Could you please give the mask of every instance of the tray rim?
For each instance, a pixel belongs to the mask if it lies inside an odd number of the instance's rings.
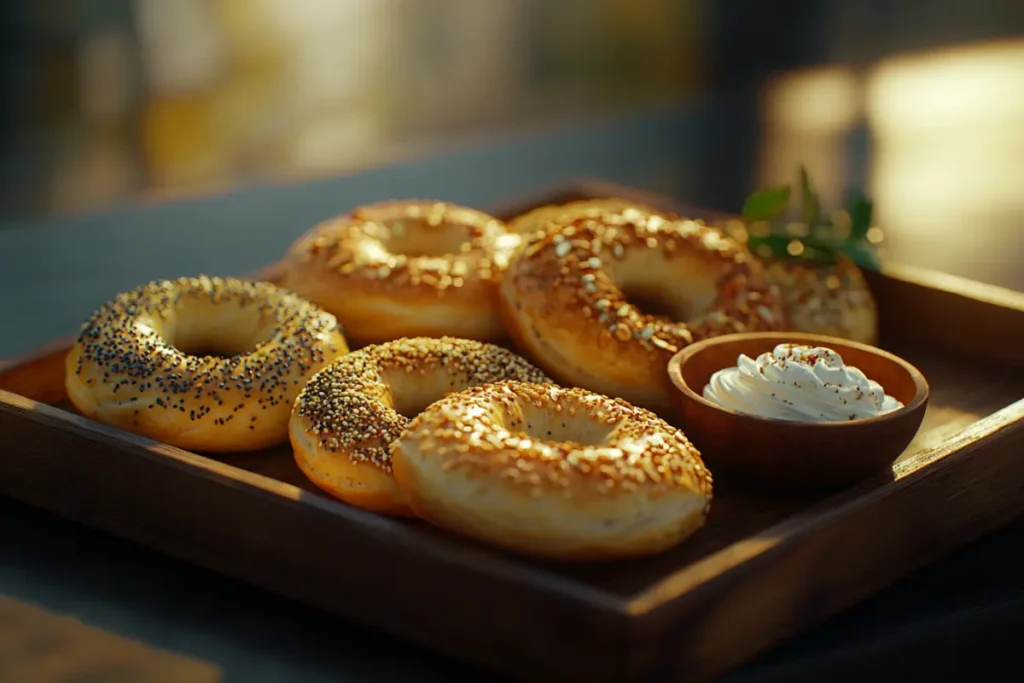
[[[166,461],[204,476],[238,483],[284,502],[305,504],[325,513],[340,517],[357,530],[362,525],[402,528],[391,519],[345,505],[325,496],[301,496],[306,492],[294,485],[152,439],[93,421],[73,412],[0,388],[0,403],[18,407],[65,422],[75,430],[100,435],[102,440],[117,440],[143,451],[148,458]],[[624,595],[573,580],[519,558],[482,552],[473,553],[493,562],[494,578],[526,577],[534,584],[564,584],[562,597],[581,598],[625,617],[640,617],[703,588],[724,572],[707,569],[725,563],[726,571],[745,566],[782,543],[754,551],[742,548],[747,537],[666,575],[632,595]],[[815,528],[822,518],[829,519],[861,504],[862,499],[873,499],[909,485],[961,449],[967,434],[977,435],[967,443],[988,439],[1002,429],[1024,419],[1024,397],[968,425],[937,444],[916,453],[897,465],[891,476],[887,473],[839,491],[759,532],[787,531],[786,543]],[[934,270],[890,262],[879,273],[885,277],[1024,313],[1024,293]],[[526,195],[521,195],[484,209],[497,215],[518,205],[545,202],[549,197],[575,193],[598,197],[623,196],[667,210],[679,210],[681,203],[653,192],[581,175]],[[0,376],[66,351],[76,338],[72,334],[45,343],[27,353],[0,359]],[[240,277],[251,279],[277,280],[284,263],[276,260]],[[724,212],[689,206],[691,214],[720,219],[732,217]],[[434,554],[440,547],[417,538],[414,542]],[[449,560],[455,554],[445,551],[440,554]],[[711,580],[699,580],[705,571]]]
[[[1024,430],[1024,397],[967,426],[935,445],[915,453],[895,466],[892,478],[872,478],[813,504],[761,531],[755,537],[775,532],[776,542],[768,548],[748,550],[743,547],[749,541],[749,537],[663,577],[654,585],[637,593],[630,599],[630,610],[633,615],[646,616],[679,600],[689,599],[728,571],[752,569],[751,562],[761,562],[765,553],[784,552],[786,544],[799,542],[802,536],[813,532],[880,499],[890,497],[947,467],[955,467],[956,459],[970,456],[964,451],[984,443],[1008,429]],[[723,571],[707,572],[707,566],[719,564],[733,554],[742,556]],[[710,574],[709,581],[699,581],[706,572]],[[691,571],[699,567],[706,571]]]
[[[600,613],[622,626],[625,648],[634,649],[641,634],[665,627],[664,621],[708,596],[742,572],[757,572],[760,566],[793,546],[813,538],[816,532],[877,502],[893,497],[922,480],[959,465],[995,438],[1024,434],[1024,397],[984,416],[944,440],[905,459],[885,481],[873,479],[830,496],[758,532],[666,574],[630,594],[618,593],[559,573],[519,557],[496,554],[474,546],[448,546],[408,533],[399,522],[347,506],[324,496],[308,494],[294,485],[99,423],[53,405],[0,389],[0,409],[22,413],[21,418],[43,423],[53,419],[62,424],[59,429],[93,441],[116,442],[151,460],[274,500],[277,504],[298,505],[345,521],[346,533],[366,534],[371,529],[391,543],[397,539],[443,562],[454,562],[497,581],[518,584],[538,593],[567,600],[586,613]],[[925,269],[887,263],[882,276],[1018,312],[1024,313],[1024,293]],[[595,196],[616,196],[628,191],[633,199],[648,197],[679,207],[673,200],[600,180],[580,179],[551,187],[519,202],[572,193]],[[0,374],[27,367],[65,351],[73,338],[69,336],[43,345],[26,354],[0,361]],[[243,277],[269,277],[281,265],[278,261]],[[770,545],[755,548],[749,541],[774,532],[779,537]]]
[[[893,476],[875,477],[830,496],[762,530],[757,536],[775,533],[777,541],[766,548],[746,549],[750,536],[664,576],[632,595],[623,595],[571,579],[512,555],[492,554],[485,549],[467,548],[455,552],[413,536],[416,549],[447,561],[463,561],[464,550],[487,563],[494,579],[519,581],[526,580],[562,597],[585,601],[625,617],[641,617],[705,588],[725,572],[740,568],[787,543],[800,540],[802,535],[877,498],[887,497],[925,477],[969,446],[980,444],[1007,428],[1024,427],[1024,397],[962,428],[939,443],[914,454],[894,467]],[[347,505],[319,494],[310,494],[295,485],[146,437],[115,428],[52,405],[0,389],[0,405],[28,414],[22,419],[33,420],[32,413],[63,422],[66,429],[97,441],[114,441],[129,446],[148,459],[230,485],[243,486],[255,495],[268,496],[282,504],[301,505],[342,519],[359,532],[364,525],[387,535],[404,534],[404,523]],[[727,564],[725,571],[708,571],[711,566]],[[408,544],[410,536],[401,540]]]
[[[58,407],[0,389],[0,407],[9,407],[26,415],[22,419],[43,422],[33,418],[33,414],[60,421],[64,431],[76,432],[84,438],[104,442],[113,441],[132,448],[140,457],[230,486],[241,486],[254,495],[271,498],[280,504],[295,505],[343,520],[349,527],[360,533],[372,528],[377,535],[403,536],[401,541],[442,560],[465,563],[467,554],[478,556],[474,561],[487,563],[495,579],[516,581],[531,580],[533,585],[568,598],[589,603],[614,612],[626,613],[624,600],[614,593],[570,580],[544,568],[512,560],[505,556],[493,554],[484,549],[467,546],[456,551],[431,543],[407,532],[403,522],[356,508],[319,494],[312,494],[294,485],[149,438],[121,430]]]

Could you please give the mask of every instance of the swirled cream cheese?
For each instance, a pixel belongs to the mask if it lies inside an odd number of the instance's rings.
[[[904,404],[886,393],[880,384],[870,379],[858,368],[845,365],[839,353],[829,348],[792,344],[781,344],[754,359],[741,354],[736,366],[725,368],[713,374],[703,391],[704,398],[731,410],[765,417],[808,422],[846,421],[872,417],[896,410]]]

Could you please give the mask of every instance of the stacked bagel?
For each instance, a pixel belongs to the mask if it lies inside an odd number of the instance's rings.
[[[86,415],[173,444],[201,451],[249,450],[289,440],[299,469],[321,490],[353,506],[388,515],[423,518],[447,529],[516,551],[556,559],[600,559],[657,553],[682,541],[705,522],[712,496],[712,477],[684,433],[657,415],[668,407],[667,361],[678,349],[706,337],[740,331],[788,329],[784,304],[761,262],[739,243],[716,228],[613,197],[540,207],[506,223],[481,211],[440,201],[395,201],[364,206],[313,227],[288,248],[279,285],[215,278],[190,278],[152,283],[121,295],[92,315],[67,359],[69,398]]]

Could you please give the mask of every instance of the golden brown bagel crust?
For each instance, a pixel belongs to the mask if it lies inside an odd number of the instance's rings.
[[[643,409],[584,390],[501,381],[451,396],[433,404],[414,419],[392,448],[394,474],[401,490],[418,516],[448,530],[518,552],[558,560],[599,560],[655,554],[679,543],[704,523],[712,497],[712,478],[697,451],[682,432]]]
[[[345,326],[348,337],[357,345],[386,342],[400,337],[448,335],[486,341],[501,340],[505,335],[496,311],[497,284],[521,238],[508,232],[503,222],[481,211],[440,201],[410,200],[367,205],[315,227],[293,243],[285,257],[284,286],[335,314]]]
[[[314,484],[333,496],[358,507],[386,514],[408,516],[412,514],[393,480],[389,448],[410,420],[401,413],[414,414],[447,394],[494,381],[512,379],[541,383],[551,381],[539,370],[509,350],[477,341],[448,338],[409,338],[361,348],[322,370],[310,380],[296,399],[289,430],[297,464]]]
[[[291,406],[303,383],[323,365],[349,350],[336,318],[304,300],[267,283],[202,276],[153,282],[121,294],[97,310],[86,323],[66,359],[66,386],[69,398],[80,412],[97,420],[183,448],[208,452],[249,451],[286,441]],[[190,355],[173,344],[231,353],[230,357]]]
[[[512,339],[545,371],[562,383],[621,398],[659,413],[668,409],[671,388],[666,369],[669,358],[683,346],[710,336],[743,331],[780,329],[784,320],[779,306],[765,280],[762,266],[743,247],[717,230],[695,221],[675,220],[628,209],[622,212],[578,219],[559,227],[550,226],[527,242],[511,263],[501,287],[502,315]],[[647,315],[631,303],[622,288],[656,294],[672,303],[671,317]]]
[[[873,345],[878,343],[877,305],[861,271],[853,262],[844,258],[833,264],[817,264],[808,262],[772,259],[767,261],[766,270],[769,281],[777,287],[781,295],[790,330],[847,339]]]
[[[657,213],[653,208],[624,199],[618,198],[601,198],[572,201],[568,203],[542,206],[520,215],[508,222],[509,231],[522,235],[531,235],[539,231],[549,224],[565,224],[584,217],[598,217],[607,213],[621,212],[622,210],[629,209],[651,213]]]

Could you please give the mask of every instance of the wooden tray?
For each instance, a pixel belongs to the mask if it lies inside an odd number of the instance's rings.
[[[1024,510],[1024,362],[1018,342],[1024,337],[1024,295],[933,273],[893,267],[869,279],[879,301],[882,345],[908,358],[928,376],[933,394],[921,432],[889,474],[837,495],[782,497],[718,484],[709,524],[689,541],[656,559],[568,568],[531,561],[458,539],[419,522],[391,521],[320,496],[298,472],[286,448],[211,459],[98,424],[69,411],[62,387],[62,361],[69,339],[0,367],[0,493],[181,558],[503,673],[530,680],[705,680],[727,671],[795,633],[855,603],[915,569],[1011,521]],[[576,198],[620,195],[685,213],[669,201],[634,190],[588,181],[491,210],[506,217],[536,205]],[[277,277],[272,266],[259,276]]]

